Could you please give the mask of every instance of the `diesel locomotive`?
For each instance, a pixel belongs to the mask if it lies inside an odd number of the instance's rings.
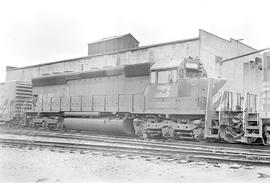
[[[128,65],[117,67],[98,69],[85,72],[75,73],[69,73],[35,78],[32,80],[33,88],[33,98],[34,104],[33,112],[29,112],[27,116],[30,127],[40,127],[52,129],[66,129],[120,133],[135,134],[144,138],[159,137],[179,139],[194,139],[203,138],[205,125],[207,103],[211,95],[216,95],[226,81],[221,79],[209,79],[202,64],[199,59],[187,58],[186,59],[163,63],[147,63]]]
[[[254,143],[260,142],[265,144],[269,143],[269,135],[270,127],[269,120],[260,115],[263,110],[270,111],[265,103],[262,110],[259,96],[248,92],[244,95],[226,90],[226,80],[218,78],[209,78],[200,60],[192,57],[181,60],[173,60],[166,63],[144,63],[114,67],[108,67],[80,72],[70,72],[40,77],[32,79],[33,91],[33,110],[26,112],[25,123],[31,127],[58,130],[72,130],[117,133],[137,135],[143,138],[192,139],[221,139],[233,143],[237,142]],[[263,66],[264,78],[264,85],[269,82],[267,66],[270,61],[265,58]],[[263,96],[267,97],[268,88],[266,86]]]

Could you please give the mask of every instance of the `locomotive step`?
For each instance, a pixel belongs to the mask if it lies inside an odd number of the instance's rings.
[[[219,134],[210,134],[212,135],[208,135],[207,138],[214,138],[218,139],[219,138]]]
[[[243,113],[243,111],[241,110],[235,110],[229,109],[225,109],[224,112],[229,113],[229,112],[232,113]]]
[[[259,131],[259,126],[246,126],[246,129],[258,129]]]
[[[219,129],[219,126],[212,126],[210,127],[208,128],[210,129]]]
[[[248,121],[258,121],[258,119],[257,115],[249,115],[248,117]]]
[[[248,134],[244,135],[244,137],[248,137],[257,138],[261,138],[261,135],[259,134]]]

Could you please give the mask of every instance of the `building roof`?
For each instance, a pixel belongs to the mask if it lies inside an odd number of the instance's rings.
[[[219,36],[216,35],[207,31],[200,29],[199,28],[200,33],[201,31],[216,37],[223,40],[227,42],[231,42],[234,41],[239,43],[247,47],[249,47],[249,48],[254,50],[254,51],[258,50],[248,45],[243,43],[244,42],[237,41],[236,39],[230,38],[230,40],[228,40]]]
[[[96,41],[89,43],[88,42],[88,46],[89,44],[93,44],[105,41],[116,39],[118,39],[128,36],[132,37],[138,44],[139,42],[132,34],[128,33],[128,34],[119,35],[105,38],[100,39]]]

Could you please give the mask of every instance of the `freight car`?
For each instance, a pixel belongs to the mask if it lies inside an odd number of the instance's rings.
[[[245,125],[250,121],[258,114],[257,105],[258,96],[247,93],[246,97],[242,96],[241,94],[226,90],[226,80],[220,79],[208,78],[205,70],[199,59],[187,58],[182,60],[176,60],[165,63],[145,63],[98,69],[82,72],[66,73],[36,78],[32,79],[33,89],[33,111],[27,113],[26,117],[26,121],[31,127],[58,130],[66,129],[68,130],[91,131],[132,134],[145,138],[150,138],[157,137],[177,139],[199,139],[203,138],[214,139],[222,139],[229,142],[242,142],[253,143],[262,137],[262,133],[260,137],[248,136],[249,126]]]
[[[12,122],[18,122],[22,120],[25,111],[31,110],[32,104],[32,86],[30,82],[16,81],[12,81],[8,82],[0,83],[0,121],[3,125],[4,124]]]

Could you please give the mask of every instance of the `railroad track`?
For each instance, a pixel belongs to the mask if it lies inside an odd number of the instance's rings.
[[[20,131],[1,131],[0,129],[0,133],[22,135],[33,136],[52,137],[68,139],[89,140],[93,141],[108,142],[114,143],[115,141],[124,143],[139,144],[148,144],[164,146],[178,147],[181,146],[189,148],[189,147],[193,148],[197,147],[198,148],[210,149],[221,150],[228,150],[239,152],[249,152],[254,153],[258,152],[258,155],[262,153],[270,153],[270,147],[266,146],[261,146],[242,144],[215,143],[205,143],[190,141],[169,141],[158,139],[143,140],[135,136],[121,136],[113,134],[90,133],[68,132],[44,131],[37,130],[35,131],[31,130],[31,131],[26,130]]]
[[[74,135],[71,137],[67,137],[66,135],[54,133],[46,133],[41,133],[40,136],[26,135],[4,134],[0,134],[0,143],[19,146],[33,146],[53,148],[57,148],[78,150],[110,152],[131,155],[141,155],[161,158],[165,158],[177,160],[184,158],[187,158],[193,160],[204,160],[218,162],[233,162],[247,164],[270,165],[270,151],[254,149],[246,149],[225,147],[207,146],[195,144],[184,144],[168,143],[147,141],[139,140],[107,137],[105,136],[90,136],[86,139],[84,135]]]

